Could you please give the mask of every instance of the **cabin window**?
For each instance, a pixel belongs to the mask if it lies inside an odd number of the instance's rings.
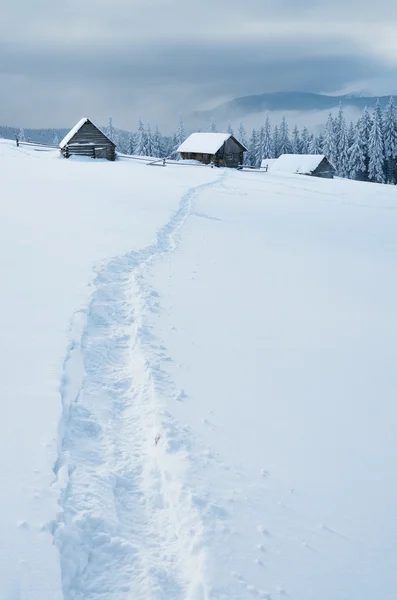
[[[227,153],[226,156],[226,160],[228,161],[232,161],[234,158],[234,154],[232,153]]]

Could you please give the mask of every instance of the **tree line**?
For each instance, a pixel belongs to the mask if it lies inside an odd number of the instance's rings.
[[[393,99],[393,97],[383,111],[378,100],[371,111],[366,108],[356,123],[347,123],[341,104],[335,117],[330,113],[323,132],[319,134],[311,133],[307,127],[300,130],[295,126],[291,131],[285,116],[273,128],[269,115],[258,129],[253,129],[248,139],[243,122],[235,132],[230,122],[227,131],[236,137],[247,149],[244,161],[247,166],[260,167],[262,159],[277,158],[282,154],[324,154],[334,166],[338,176],[358,180],[392,184],[397,184],[397,112]],[[145,126],[140,119],[135,133],[123,132],[114,128],[111,118],[106,131],[107,135],[117,144],[119,152],[152,157],[177,157],[177,147],[188,137],[181,117],[176,132],[171,136],[163,136],[157,127]],[[207,131],[217,131],[216,125],[213,121]]]
[[[260,167],[262,159],[277,158],[282,154],[324,154],[335,167],[337,175],[347,178],[382,183],[397,184],[397,110],[392,97],[383,111],[378,100],[371,111],[365,108],[357,122],[347,124],[341,104],[335,117],[330,113],[323,132],[319,134],[311,133],[307,127],[300,129],[295,125],[291,131],[285,116],[273,127],[269,115],[265,118],[263,124],[248,135],[242,122],[235,132],[230,122],[227,131],[236,137],[247,149],[244,160],[247,166]],[[139,119],[136,131],[131,133],[114,127],[111,117],[104,130],[110,139],[116,143],[118,152],[131,155],[178,158],[177,149],[186,138],[187,133],[181,116],[175,133],[171,135],[163,135],[157,126],[146,125]],[[0,136],[12,138],[18,136],[20,140],[29,139],[33,141],[57,145],[68,130],[26,130],[0,126]],[[211,122],[207,130],[214,132],[218,130],[215,122]]]

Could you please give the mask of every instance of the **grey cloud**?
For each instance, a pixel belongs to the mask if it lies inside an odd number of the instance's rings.
[[[368,18],[372,4],[367,0],[334,1],[331,8],[328,2],[300,1],[298,10],[295,0],[252,0],[244,5],[238,0],[203,0],[199,7],[176,0],[116,0],[112,2],[101,0],[71,0],[67,3],[49,5],[48,0],[18,0],[3,9],[0,31],[0,122],[33,125],[64,125],[88,112],[103,122],[111,111],[120,126],[130,127],[138,115],[163,122],[174,120],[176,112],[200,109],[203,103],[261,92],[286,90],[332,92],[363,82],[380,81],[394,87],[394,65],[374,55],[351,26],[351,35],[327,24],[333,19],[346,23],[354,11],[360,22],[384,19],[385,25],[397,9],[387,0],[378,0],[375,17]],[[24,21],[18,18],[23,6]]]

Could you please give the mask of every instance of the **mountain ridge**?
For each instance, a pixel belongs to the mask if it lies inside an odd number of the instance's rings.
[[[337,107],[341,102],[343,106],[348,106],[363,110],[366,106],[371,107],[379,98],[382,108],[386,105],[389,100],[390,96],[363,96],[356,94],[347,94],[334,96],[307,92],[276,92],[242,96],[223,103],[210,110],[198,111],[194,111],[191,116],[198,120],[212,118],[224,119],[226,118],[247,117],[256,113],[264,112],[285,111],[298,111],[303,112],[315,110],[330,110]],[[396,102],[397,102],[397,96],[392,96]]]

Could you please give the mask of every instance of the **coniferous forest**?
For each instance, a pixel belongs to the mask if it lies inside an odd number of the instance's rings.
[[[242,122],[235,130],[230,122],[227,131],[235,136],[247,149],[245,156],[245,165],[259,168],[263,159],[270,158],[277,158],[282,154],[324,154],[334,166],[338,176],[358,180],[397,185],[397,110],[392,97],[383,111],[378,100],[371,110],[365,108],[357,122],[347,122],[341,105],[336,116],[329,115],[323,132],[317,135],[304,126],[301,130],[296,126],[291,127],[284,116],[278,124],[272,124],[270,116],[266,116],[263,123],[248,133]],[[131,155],[178,158],[177,149],[190,132],[185,129],[182,116],[173,135],[162,135],[157,126],[146,125],[139,119],[136,131],[131,133],[114,127],[111,117],[104,131],[117,145],[118,152]],[[57,145],[67,130],[45,129],[31,130],[8,127],[0,127],[0,136],[11,138],[17,135],[19,139]],[[215,122],[211,122],[207,130],[214,132],[218,130]]]

